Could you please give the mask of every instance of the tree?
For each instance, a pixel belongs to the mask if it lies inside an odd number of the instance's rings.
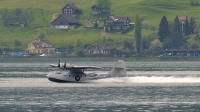
[[[135,34],[136,46],[136,50],[138,54],[140,53],[141,45],[142,38],[141,35],[141,19],[138,13],[136,13],[135,24]]]
[[[109,0],[97,0],[97,5],[102,8],[110,10],[111,8],[111,1]]]
[[[166,40],[165,38],[162,44],[162,48],[164,49],[168,49],[173,48],[173,43],[172,38],[167,38]]]
[[[7,26],[8,22],[13,19],[13,14],[8,11],[7,8],[3,11],[2,15],[2,19],[4,23],[4,26]]]
[[[163,16],[159,25],[159,29],[158,34],[160,43],[161,42],[163,42],[163,40],[169,37],[170,37],[170,33],[168,23],[166,16]]]
[[[199,5],[199,1],[197,0],[190,0],[190,5],[194,6],[194,5],[198,6]]]
[[[147,53],[153,56],[157,56],[163,54],[164,52],[162,48],[163,47],[157,46],[151,46],[148,51],[150,53]]]
[[[18,8],[15,10],[15,14],[17,21],[20,15],[21,15],[22,11],[20,8]]]
[[[131,51],[133,51],[134,47],[134,43],[132,41],[128,41],[127,40],[123,41],[123,48],[127,49],[125,48],[127,48]]]
[[[83,44],[81,41],[82,40],[76,39],[74,46],[75,48],[75,52],[77,56],[79,56],[83,57],[84,56],[83,47],[84,49]]]
[[[174,26],[171,37],[172,39],[172,44],[173,48],[178,48],[184,44],[185,40],[183,37],[181,29],[181,25],[179,20],[177,15],[176,18],[174,20]]]
[[[150,34],[147,36],[142,37],[142,50],[147,49],[149,49],[150,46],[152,41],[156,38],[157,38],[157,34],[153,33],[151,34]]]
[[[199,41],[200,39],[200,34],[198,32],[195,37],[195,40]]]
[[[149,51],[147,51],[149,55],[151,55],[155,56],[163,54],[162,43],[157,39],[153,39],[155,40],[151,41],[151,45],[148,50]]]
[[[22,46],[22,45],[21,41],[20,41],[16,39],[15,38],[14,45],[17,46]]]
[[[19,20],[21,20],[18,22],[25,23],[26,27],[28,23],[28,22],[32,20],[33,17],[32,16],[31,12],[30,12],[26,11],[28,12],[23,12],[21,15]]]
[[[155,26],[151,26],[151,32],[152,30],[154,34],[154,31],[158,28]]]
[[[191,49],[198,49],[199,48],[198,44],[194,42],[195,43],[191,43],[190,46]]]
[[[155,39],[151,42],[151,46],[157,46],[162,47],[162,43],[157,39]]]
[[[5,26],[8,26],[8,23],[15,22],[19,23],[23,23],[25,27],[26,25],[27,27],[28,22],[32,20],[33,18],[33,16],[30,11],[23,11],[19,8],[15,9],[14,12],[9,12],[7,9],[7,8],[3,11],[2,15],[2,19],[4,23]]]
[[[192,15],[190,17],[190,34],[193,34],[194,33],[195,25],[195,17],[196,16]]]
[[[143,20],[142,25],[145,30],[148,29],[149,24],[148,21],[144,21]]]
[[[46,34],[44,29],[40,29],[37,34],[36,37],[37,38],[41,39],[42,41],[46,36]]]
[[[190,0],[190,5],[194,5],[194,0]]]
[[[185,27],[184,31],[186,36],[190,35],[190,28],[188,20],[188,18],[186,16]]]

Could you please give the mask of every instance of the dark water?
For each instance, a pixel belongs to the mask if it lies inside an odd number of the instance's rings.
[[[55,112],[59,111],[66,112],[96,112],[100,111],[113,112],[169,112],[178,112],[182,111],[189,112],[200,112],[200,62],[127,62],[127,77],[103,79],[92,81],[85,83],[54,83],[47,80],[46,75],[57,70],[53,68],[48,67],[48,63],[39,63],[41,62],[29,63],[24,62],[22,63],[0,63],[0,112],[41,112],[39,111]],[[87,65],[103,67],[102,71],[95,71],[98,72],[104,72],[109,71],[116,62],[89,62],[85,63],[81,62],[71,62],[80,65]]]

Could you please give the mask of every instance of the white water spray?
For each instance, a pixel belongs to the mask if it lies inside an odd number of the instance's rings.
[[[174,77],[170,76],[172,77],[164,77],[160,76],[162,77],[154,76],[150,77],[144,76],[138,76],[136,77],[118,77],[114,78],[102,79],[96,81],[99,82],[108,82],[119,83],[117,82],[124,83],[200,83],[200,77]]]

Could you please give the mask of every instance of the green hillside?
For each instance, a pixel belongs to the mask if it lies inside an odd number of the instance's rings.
[[[100,25],[104,25],[102,22],[107,15],[91,15],[91,6],[95,4],[96,0],[42,0],[36,1],[32,0],[26,1],[28,0],[1,0],[0,7],[0,13],[1,13],[0,17],[2,16],[2,12],[7,8],[9,11],[13,11],[17,8],[21,8],[24,11],[31,10],[34,16],[34,20],[28,23],[28,27],[26,28],[4,27],[4,24],[1,18],[0,23],[0,36],[1,40],[0,43],[0,47],[4,47],[8,46],[10,47],[14,47],[14,40],[19,39],[23,44],[23,48],[26,48],[28,44],[36,38],[36,35],[40,27],[44,26],[48,26],[50,21],[52,21],[53,15],[57,13],[61,12],[61,8],[62,8],[68,3],[73,3],[83,11],[83,15],[80,15],[79,20],[84,27],[86,25],[82,21],[86,19],[89,19],[93,21],[100,20]],[[190,6],[190,0],[147,0],[111,0],[111,15],[122,16],[128,16],[133,23],[134,21],[135,13],[138,12],[144,20],[143,22],[150,27],[155,26],[158,28],[159,23],[162,16],[167,15],[168,21],[173,22],[176,15],[181,16],[188,16],[188,17],[192,14],[194,14],[196,18],[196,23],[199,24],[200,22],[200,6]],[[46,35],[45,39],[53,43],[57,47],[69,46],[73,45],[76,39],[80,39],[85,44],[90,44],[98,42],[102,42],[103,40],[101,36],[101,30],[84,30],[82,26],[78,29],[69,30],[51,29],[45,29]],[[124,34],[118,33],[110,33],[108,34],[110,38],[116,41],[120,41],[126,39],[130,40],[134,40],[134,32],[132,31]],[[142,34],[145,37],[153,33],[150,29],[143,29]],[[43,11],[43,15],[41,15],[41,10]],[[190,43],[194,40],[190,39]]]

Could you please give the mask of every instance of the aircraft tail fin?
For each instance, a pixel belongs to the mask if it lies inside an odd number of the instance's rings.
[[[106,75],[113,77],[122,77],[126,76],[126,63],[122,60],[118,60],[117,64],[113,67],[113,69]]]

